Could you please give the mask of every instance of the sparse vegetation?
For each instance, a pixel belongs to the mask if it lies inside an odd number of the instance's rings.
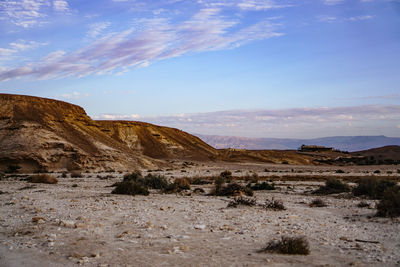
[[[362,208],[369,208],[370,206],[370,204],[365,201],[362,201],[358,203],[357,206],[357,207]]]
[[[270,184],[270,183],[263,181],[265,182],[260,183],[256,183],[252,185],[251,183],[247,184],[247,187],[250,188],[255,191],[258,190],[275,190],[275,184],[273,183]]]
[[[236,196],[233,200],[228,203],[228,207],[235,207],[235,208],[240,205],[249,206],[255,206],[257,203],[255,198],[252,198],[241,196],[237,197]]]
[[[324,195],[341,193],[350,191],[350,187],[346,184],[339,180],[334,178],[328,178],[330,179],[326,180],[325,185],[314,191],[313,194],[317,194]]]
[[[38,183],[53,184],[57,184],[58,182],[58,181],[55,177],[45,174],[40,174],[38,175],[34,175],[29,177],[28,180],[29,182],[34,183]]]
[[[117,184],[116,188],[112,191],[112,194],[116,194],[135,195],[149,195],[149,192],[146,186],[144,185],[139,181],[129,180],[125,180]]]
[[[327,206],[325,202],[320,198],[315,198],[317,199],[313,199],[311,203],[308,205],[311,207],[325,207]]]
[[[275,200],[274,198],[270,199],[272,200],[266,199],[264,205],[261,206],[266,209],[278,211],[281,210],[286,210],[286,209],[282,201],[278,200]]]
[[[341,169],[339,169],[334,172],[339,174],[340,173],[344,173],[346,172]]]
[[[67,173],[65,172],[64,171],[61,175],[62,178],[67,178]]]
[[[309,244],[305,237],[282,237],[282,239],[278,241],[274,240],[269,242],[266,247],[260,250],[259,252],[279,253],[283,254],[300,255],[307,255],[310,253]]]
[[[226,170],[222,172],[221,172],[219,176],[225,180],[226,182],[230,182],[231,181],[233,177],[232,176],[232,172],[227,170]]]
[[[358,185],[353,190],[353,194],[356,196],[366,196],[373,199],[382,199],[384,192],[388,189],[396,186],[396,183],[392,181],[386,180],[379,180],[375,178],[364,178],[357,181]]]
[[[82,178],[83,177],[81,172],[77,171],[73,171],[72,173],[71,171],[71,178]]]
[[[376,174],[380,174],[382,172],[380,170],[376,170],[372,173]]]
[[[7,168],[6,173],[18,173],[18,172],[21,168],[21,166],[14,164],[10,164],[12,165],[8,165]]]
[[[376,215],[380,217],[396,217],[400,216],[400,189],[397,185],[396,187],[392,187],[386,190],[385,191],[382,198],[377,205],[377,213]]]
[[[213,183],[209,180],[202,179],[198,177],[194,177],[196,178],[188,179],[188,180],[190,184],[195,185],[199,185],[209,184]]]
[[[216,181],[214,189],[212,193],[212,195],[223,196],[229,196],[242,195],[253,196],[253,192],[254,191],[249,188],[236,183],[230,183],[224,186],[222,182],[221,184],[221,179],[217,178]]]
[[[142,178],[139,179],[142,180],[143,184],[150,188],[155,189],[164,189],[168,186],[168,182],[166,178],[164,176],[160,175],[158,175],[148,174],[146,177]]]

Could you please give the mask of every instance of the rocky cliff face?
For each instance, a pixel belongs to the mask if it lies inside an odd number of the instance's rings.
[[[165,164],[160,159],[212,159],[217,151],[199,139],[176,129],[161,127],[149,124],[137,122],[131,122],[93,121],[81,107],[60,101],[28,96],[0,94],[0,170],[4,170],[10,165],[17,164],[22,167],[23,171],[50,170],[71,170],[78,169],[101,170],[123,170],[135,168],[150,168]]]

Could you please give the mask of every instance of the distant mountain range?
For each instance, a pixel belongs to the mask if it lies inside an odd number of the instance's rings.
[[[194,134],[210,145],[216,148],[234,148],[254,150],[270,149],[285,150],[289,150],[298,149],[302,144],[311,145],[315,145],[331,147],[344,151],[357,151],[391,145],[400,145],[400,138],[392,137],[387,137],[382,135],[378,136],[338,136],[310,139],[291,139],[269,138],[254,138],[240,137],[226,136],[208,135]]]

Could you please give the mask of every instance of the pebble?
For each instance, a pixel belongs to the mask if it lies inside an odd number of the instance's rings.
[[[206,225],[202,224],[197,224],[199,225],[194,225],[194,229],[204,230],[206,227]]]

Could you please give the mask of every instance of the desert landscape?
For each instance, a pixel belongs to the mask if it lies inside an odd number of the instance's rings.
[[[1,201],[0,266],[283,266],[398,266],[400,262],[400,239],[399,194],[400,168],[397,164],[399,147],[393,146],[352,153],[317,147],[304,147],[303,151],[291,150],[269,150],[215,149],[198,138],[179,130],[140,122],[118,121],[93,121],[81,107],[54,100],[34,97],[2,94],[0,98],[1,105],[0,196]]]

